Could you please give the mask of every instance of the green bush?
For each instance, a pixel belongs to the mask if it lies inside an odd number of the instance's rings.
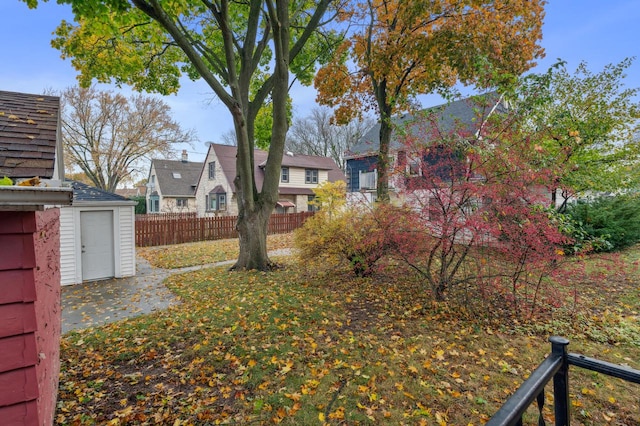
[[[575,239],[578,247],[582,244],[589,244],[592,251],[616,251],[640,242],[640,197],[637,193],[629,195],[607,196],[588,201],[580,201],[569,206],[566,213],[571,222],[569,235]]]
[[[145,196],[134,196],[136,197],[131,197],[131,200],[138,202],[137,203],[135,207],[135,214],[146,214],[146,200]]]

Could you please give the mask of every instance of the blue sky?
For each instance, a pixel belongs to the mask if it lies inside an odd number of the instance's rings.
[[[533,71],[542,73],[559,58],[567,61],[569,70],[573,71],[580,61],[586,61],[591,72],[599,72],[606,64],[619,62],[626,57],[637,56],[625,79],[627,87],[640,87],[640,0],[551,0],[546,7],[542,44],[546,51],[546,56]],[[56,4],[54,0],[40,5],[37,10],[29,10],[25,4],[18,0],[0,0],[0,38],[3,42],[4,64],[0,65],[0,90],[39,93],[46,89],[60,90],[76,84],[76,72],[68,60],[62,60],[58,51],[50,47],[51,34],[62,19],[72,20],[69,6]],[[190,159],[202,161],[206,152],[205,141],[221,142],[220,136],[232,128],[231,118],[227,110],[213,95],[205,84],[186,80],[178,95],[162,97],[171,106],[175,119],[185,128],[195,130],[199,139],[190,150]],[[291,94],[294,104],[294,115],[304,117],[315,104],[315,92],[308,88],[295,88]],[[436,98],[430,97],[425,101],[424,107],[439,103]]]

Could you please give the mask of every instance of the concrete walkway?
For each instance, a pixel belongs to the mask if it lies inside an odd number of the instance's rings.
[[[151,312],[164,309],[178,302],[174,295],[164,286],[164,280],[171,275],[212,267],[233,264],[235,260],[175,269],[166,269],[154,268],[143,258],[137,257],[136,262],[137,275],[132,277],[89,282],[81,284],[62,287],[61,303],[62,307],[62,333],[77,329],[92,327]],[[290,248],[269,252],[269,256],[279,256],[292,254]]]

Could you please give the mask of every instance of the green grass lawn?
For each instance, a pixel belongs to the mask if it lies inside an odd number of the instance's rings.
[[[393,268],[372,278],[355,279],[338,268],[318,278],[289,258],[278,259],[285,267],[273,273],[229,272],[224,268],[207,269],[171,277],[166,285],[179,296],[181,303],[165,311],[64,336],[62,343],[62,368],[56,421],[61,424],[215,424],[356,425],[361,424],[424,425],[482,425],[549,353],[548,336],[559,333],[570,339],[570,351],[640,369],[639,276],[637,269],[639,246],[617,260],[606,256],[590,259],[587,267],[573,275],[581,296],[570,309],[559,310],[546,320],[499,323],[477,312],[465,312],[447,303],[436,304],[408,271]],[[640,425],[640,386],[575,368],[569,374],[573,425]],[[552,387],[547,386],[546,418],[552,419]],[[535,411],[532,407],[526,420],[533,424]]]

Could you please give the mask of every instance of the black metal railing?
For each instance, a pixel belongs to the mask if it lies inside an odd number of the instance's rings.
[[[614,364],[577,354],[567,352],[568,340],[561,337],[554,336],[549,339],[552,347],[552,352],[534,371],[530,376],[505,403],[486,424],[486,426],[503,426],[522,425],[522,418],[525,412],[535,401],[539,412],[538,425],[542,426],[546,425],[543,416],[543,410],[545,402],[545,387],[553,378],[555,426],[570,426],[569,376],[569,366],[574,365],[586,369],[622,379],[631,382],[640,384],[640,371],[627,367]]]

